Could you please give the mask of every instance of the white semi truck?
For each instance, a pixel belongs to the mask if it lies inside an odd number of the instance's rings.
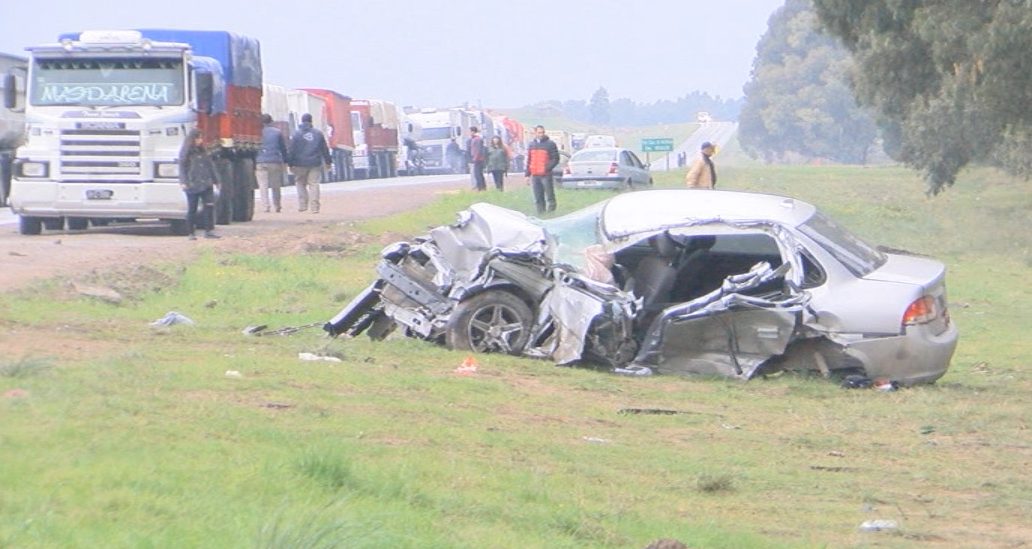
[[[158,219],[170,222],[173,233],[186,233],[186,199],[179,185],[178,155],[186,134],[196,127],[202,131],[206,145],[216,154],[221,184],[216,209],[216,222],[247,221],[253,216],[254,156],[260,143],[262,72],[258,41],[228,32],[148,29],[131,31],[88,31],[60,36],[58,42],[28,48],[27,99],[25,107],[26,143],[17,152],[9,201],[12,211],[20,216],[20,233],[39,234],[43,228],[80,230],[115,219]],[[9,73],[4,77],[5,89],[16,87],[16,76]],[[8,94],[4,105],[9,109],[16,108]]]

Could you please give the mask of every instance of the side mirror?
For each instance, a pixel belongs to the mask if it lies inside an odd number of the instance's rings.
[[[214,90],[214,76],[210,73],[196,73],[196,94],[197,92],[196,102],[198,111],[207,114],[211,114]]]
[[[4,96],[4,106],[8,109],[14,109],[17,105],[17,84],[15,75],[11,74],[5,74],[3,78]]]

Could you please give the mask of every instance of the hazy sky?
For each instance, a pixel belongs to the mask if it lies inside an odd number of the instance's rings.
[[[235,31],[261,40],[266,82],[292,87],[324,87],[358,98],[379,98],[416,106],[449,106],[468,101],[490,107],[514,107],[549,99],[588,99],[600,85],[607,89],[611,99],[626,97],[639,102],[674,99],[696,90],[727,98],[738,98],[749,75],[758,39],[765,32],[767,19],[785,0],[671,0],[649,1],[613,0],[393,0],[291,0],[205,1],[189,0],[84,2],[80,0],[5,0],[0,12],[0,52],[22,54],[28,45],[54,41],[59,33],[90,29],[169,28]]]

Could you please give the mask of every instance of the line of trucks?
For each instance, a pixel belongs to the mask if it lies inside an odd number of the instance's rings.
[[[184,137],[194,128],[201,129],[207,147],[215,152],[221,183],[215,209],[217,224],[250,221],[254,215],[255,157],[261,142],[261,113],[268,113],[288,137],[296,130],[304,113],[312,115],[314,126],[325,131],[333,162],[324,177],[328,181],[392,177],[402,174],[460,171],[460,165],[447,163],[448,145],[453,138],[462,149],[470,126],[479,126],[485,137],[500,135],[517,157],[529,135],[519,122],[472,108],[436,109],[401,108],[390,101],[355,99],[333,90],[317,88],[289,89],[264,82],[259,41],[232,32],[160,29],[140,29],[128,31],[86,31],[59,35],[57,42],[27,48],[28,58],[0,55],[5,112],[0,118],[0,167],[4,182],[0,200],[19,215],[19,232],[31,236],[44,230],[80,230],[118,220],[155,219],[167,221],[175,234],[186,233],[186,201],[179,186],[178,155]]]

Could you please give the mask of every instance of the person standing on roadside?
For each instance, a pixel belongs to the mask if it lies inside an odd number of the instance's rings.
[[[715,146],[709,142],[705,142],[701,144],[701,149],[700,157],[694,161],[686,176],[686,184],[688,188],[715,189],[717,180],[715,166],[711,158],[715,152]]]
[[[560,161],[560,156],[557,146],[547,135],[545,129],[541,124],[535,127],[535,138],[527,148],[527,163],[525,174],[532,184],[537,213],[540,214],[546,211],[551,212],[556,209],[556,201],[554,189],[553,171]]]
[[[279,128],[272,125],[274,119],[268,114],[262,114],[263,127],[262,134],[262,145],[256,157],[256,176],[259,187],[259,192],[264,212],[270,212],[270,189],[271,191],[272,205],[277,213],[281,211],[281,188],[285,172],[285,165],[288,154],[285,138]]]
[[[301,125],[291,138],[288,159],[291,171],[295,177],[295,184],[297,191],[299,206],[298,211],[303,212],[311,208],[312,214],[318,214],[320,206],[320,187],[324,166],[331,164],[332,160],[325,137],[321,131],[313,127],[311,114],[305,112],[301,119]]]
[[[205,238],[220,238],[213,232],[214,224],[214,215],[215,191],[220,185],[218,174],[213,156],[204,146],[202,131],[195,128],[190,131],[180,150],[179,163],[180,185],[186,195],[187,201],[187,223],[190,240],[196,240],[195,231],[198,225],[197,210],[199,205],[203,207],[201,222]]]
[[[486,162],[486,149],[477,127],[474,126],[469,128],[471,136],[469,142],[467,151],[468,159],[472,167],[474,186],[473,190],[480,191],[486,190],[486,183],[484,173]]]
[[[494,185],[498,191],[504,191],[504,185],[503,180],[505,174],[508,170],[510,159],[509,153],[499,136],[493,136],[487,152],[486,169],[492,174]]]

